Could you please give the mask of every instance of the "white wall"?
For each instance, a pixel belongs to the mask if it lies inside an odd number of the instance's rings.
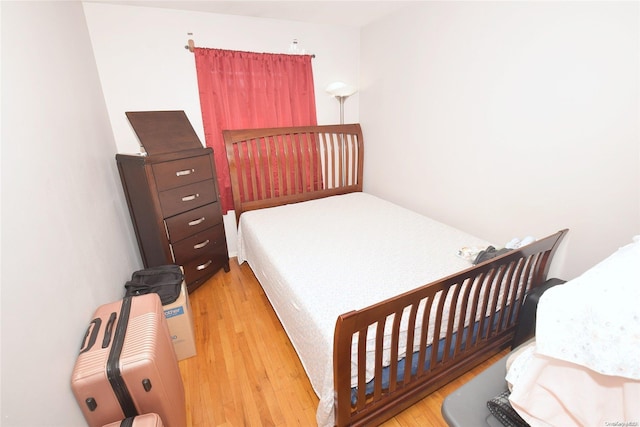
[[[560,254],[558,275],[567,279],[575,276],[640,234],[639,15],[637,2],[418,2],[392,16],[364,28],[361,34],[360,118],[367,146],[365,165],[365,189],[502,245],[515,236],[531,235],[541,237],[565,227],[572,229]]]
[[[111,122],[119,152],[129,153],[138,151],[139,143],[125,116],[125,111],[146,110],[184,110],[204,144],[204,136],[196,76],[194,55],[184,48],[189,38],[194,39],[196,46],[225,49],[260,52],[287,53],[289,45],[295,38],[301,46],[314,55],[313,63],[318,124],[338,123],[339,119],[339,103],[325,92],[326,85],[341,80],[358,86],[359,65],[359,29],[350,27],[318,25],[298,22],[142,7],[136,7],[94,3],[84,3],[85,12]],[[230,255],[236,255],[235,219],[232,212],[224,219]],[[345,122],[356,122],[358,118],[358,99],[356,95],[345,104]]]
[[[98,305],[121,298],[125,281],[140,262],[114,160],[116,148],[99,80],[81,4],[77,2],[18,2],[2,1],[1,6],[2,52],[2,238],[1,305],[2,323],[1,384],[2,402],[0,422],[1,426],[81,426],[86,425],[71,392],[70,384],[71,372],[92,312]]]

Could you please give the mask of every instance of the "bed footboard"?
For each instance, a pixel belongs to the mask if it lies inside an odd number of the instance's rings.
[[[568,230],[565,229],[517,250],[512,251],[463,271],[364,309],[343,314],[337,320],[334,339],[334,377],[336,426],[377,424],[393,416],[510,345],[514,337],[518,316],[526,292],[544,283],[555,251]]]

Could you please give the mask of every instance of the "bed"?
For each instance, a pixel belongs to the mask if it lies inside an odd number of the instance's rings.
[[[555,252],[567,229],[473,266],[464,256],[464,248],[486,248],[491,243],[363,192],[364,141],[360,126],[356,124],[224,131],[238,231],[238,263],[247,262],[261,284],[290,339],[320,400],[317,415],[318,426],[370,425],[384,421],[511,344],[525,292],[544,283]]]

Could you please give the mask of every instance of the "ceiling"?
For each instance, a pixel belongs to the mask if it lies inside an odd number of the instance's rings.
[[[413,1],[314,1],[310,0],[286,1],[270,1],[266,0],[252,1],[237,0],[233,1],[223,1],[211,0],[207,1],[177,0],[83,0],[93,2],[172,9],[245,16],[307,22],[319,24],[342,25],[357,27],[361,27],[377,20],[405,6]]]

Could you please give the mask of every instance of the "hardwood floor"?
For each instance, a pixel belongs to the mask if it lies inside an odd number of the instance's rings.
[[[239,265],[232,257],[230,273],[221,271],[189,296],[194,317],[197,355],[179,362],[187,400],[188,426],[314,426],[318,400],[296,354],[270,304],[247,264]],[[505,351],[427,397],[382,425],[387,427],[446,426],[439,411],[444,397],[504,355]]]

